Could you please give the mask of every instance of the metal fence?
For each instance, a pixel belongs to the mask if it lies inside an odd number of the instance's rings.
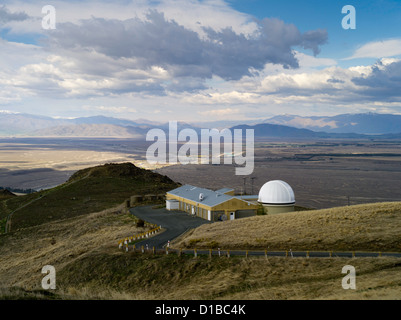
[[[401,253],[395,252],[359,252],[353,251],[349,252],[335,251],[294,251],[290,250],[282,251],[254,250],[237,250],[205,249],[174,249],[167,247],[161,249],[157,249],[154,247],[150,248],[147,246],[136,247],[135,245],[129,245],[128,242],[125,246],[125,252],[134,252],[146,254],[173,254],[179,256],[186,255],[190,255],[196,258],[202,255],[212,257],[212,256],[225,257],[229,258],[233,256],[241,256],[246,258],[251,256],[258,257],[268,257],[307,258],[346,258],[379,257],[394,257],[401,258]],[[122,245],[119,249],[123,249]]]

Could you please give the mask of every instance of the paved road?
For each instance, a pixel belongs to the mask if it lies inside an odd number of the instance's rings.
[[[163,248],[167,243],[185,232],[190,229],[195,228],[203,224],[211,223],[210,221],[197,217],[192,216],[186,213],[174,211],[169,211],[164,208],[158,209],[154,209],[150,206],[142,206],[138,207],[130,208],[130,213],[147,222],[156,224],[166,230],[165,231],[150,238],[137,243],[136,242],[136,247],[144,246],[148,245],[150,249],[154,246],[156,248]]]

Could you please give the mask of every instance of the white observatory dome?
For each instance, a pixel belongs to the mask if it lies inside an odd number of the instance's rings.
[[[289,184],[283,181],[279,180],[274,180],[268,182],[263,185],[259,192],[258,201],[263,204],[280,205],[289,205],[295,203],[295,196],[293,191]]]

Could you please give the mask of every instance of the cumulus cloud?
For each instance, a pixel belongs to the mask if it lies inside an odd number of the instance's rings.
[[[400,91],[401,85],[401,60],[389,59],[382,59],[372,66],[372,71],[368,76],[362,77],[356,77],[352,79],[352,82],[357,85],[363,87],[361,91],[365,96],[379,100],[386,101],[401,101],[401,95]]]
[[[401,55],[401,39],[390,39],[392,40],[387,40],[371,42],[365,44],[358,48],[352,56],[343,60],[349,60],[359,58],[377,58],[392,57],[396,56]]]
[[[275,72],[247,78],[245,86],[243,80],[235,82],[224,90],[209,90],[185,100],[190,104],[202,103],[206,105],[221,106],[216,111],[221,110],[224,105],[268,106],[270,111],[273,106],[286,106],[311,107],[316,106],[320,108],[332,106],[348,108],[348,107],[365,109],[383,103],[388,107],[393,102],[401,102],[401,94],[399,89],[401,85],[401,61],[394,59],[383,59],[372,65],[343,68],[336,66],[332,66],[319,70],[307,68],[299,70],[288,70],[282,69]],[[233,86],[237,90],[232,90]],[[393,103],[391,107],[395,108]]]
[[[202,27],[206,37],[201,37],[198,33],[183,26],[172,20],[167,20],[163,13],[151,9],[144,20],[138,18],[123,20],[96,18],[83,20],[80,24],[69,23],[59,24],[58,29],[50,36],[48,44],[52,50],[62,49],[75,52],[84,51],[93,51],[117,59],[132,59],[137,69],[145,69],[155,66],[163,68],[174,77],[190,77],[206,79],[216,75],[226,80],[237,80],[246,75],[250,75],[249,68],[262,69],[266,63],[280,64],[287,68],[297,68],[299,65],[293,51],[293,46],[298,46],[312,50],[316,55],[319,51],[319,46],[325,43],[327,39],[327,32],[322,30],[312,31],[303,34],[293,25],[288,25],[277,19],[264,19],[259,22],[259,34],[250,37],[243,34],[239,34],[229,27],[219,30],[215,30],[210,27]]]
[[[94,110],[103,111],[105,112],[117,114],[122,113],[135,113],[138,111],[135,109],[124,106],[118,107],[120,106],[97,106],[85,105],[81,107],[83,108],[82,109],[91,111]]]
[[[4,5],[2,6],[0,6],[0,24],[2,23],[6,23],[14,21],[23,21],[29,19],[29,16],[24,12],[14,12],[16,13],[10,12],[10,10]]]
[[[217,117],[221,116],[225,116],[229,115],[236,114],[240,113],[240,109],[236,108],[226,108],[224,109],[219,109],[203,111],[199,111],[198,114],[206,116],[217,116]]]

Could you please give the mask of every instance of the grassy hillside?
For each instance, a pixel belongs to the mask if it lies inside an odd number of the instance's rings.
[[[12,216],[12,231],[6,234],[0,234],[0,299],[245,299],[399,299],[401,295],[401,263],[399,258],[309,258],[221,257],[194,256],[156,255],[127,252],[118,249],[117,241],[145,230],[137,226],[137,218],[125,213],[123,201],[133,194],[142,193],[157,193],[173,188],[176,184],[169,179],[137,168],[130,164],[116,165],[110,164],[78,171],[64,184],[56,188],[21,197],[12,197],[0,202],[1,221],[12,209],[21,208]],[[225,249],[231,248],[293,250],[340,250],[401,251],[401,203],[379,203],[322,210],[304,211],[271,216],[260,216],[205,225],[194,230],[172,244],[176,247],[209,247],[211,243]],[[50,291],[41,289],[41,267],[52,264],[56,268],[57,289]],[[345,265],[355,266],[357,274],[357,290],[344,290],[340,284],[344,275],[340,272]]]
[[[108,164],[78,171],[65,183],[55,188],[19,197],[14,197],[0,202],[0,221],[4,221],[8,215],[14,211],[11,220],[11,230],[29,227],[60,219],[64,219],[99,211],[109,208],[121,203],[132,195],[137,194],[162,193],[177,187],[177,184],[167,177],[144,169],[138,168],[131,163]]]
[[[180,257],[173,255],[154,255],[120,251],[117,247],[117,240],[144,231],[136,226],[136,220],[133,216],[123,213],[122,205],[112,209],[41,224],[0,236],[0,298],[17,299],[245,299],[398,299],[401,295],[401,263],[399,258],[273,258],[215,257],[200,256],[196,259],[189,255]],[[46,264],[54,265],[57,273],[57,289],[53,291],[42,291],[40,284],[42,279],[41,268]],[[357,270],[357,290],[344,290],[341,285],[342,277],[341,270],[344,265],[353,265]],[[397,217],[391,218],[393,211],[383,204],[367,206],[371,212],[379,211],[395,222]],[[212,228],[223,228],[221,232],[226,236],[231,232],[227,222],[208,225]],[[295,247],[304,241],[297,232],[293,233],[291,242]],[[241,220],[245,222],[269,219],[269,215]],[[244,238],[252,239],[256,227],[254,223]],[[344,208],[336,208],[333,215],[339,217]],[[314,231],[310,227],[309,232],[318,232],[322,238],[326,229]],[[282,224],[293,215],[284,214]],[[391,235],[393,226],[397,229],[396,223],[386,231]],[[315,210],[316,221],[322,214]],[[311,214],[314,212],[299,212],[298,214]],[[374,237],[375,233],[365,236]],[[298,223],[303,221],[300,215]],[[287,220],[288,225],[294,222]],[[204,228],[200,227],[194,233]],[[215,238],[223,243],[221,238]],[[381,241],[387,241],[384,237]]]
[[[0,201],[3,200],[11,198],[16,196],[15,194],[6,189],[0,189]]]
[[[400,297],[401,275],[399,262],[395,259],[315,259],[251,258],[253,259],[237,258],[199,257],[195,259],[191,256],[178,257],[171,255],[154,256],[116,252],[108,254],[97,253],[83,257],[65,267],[59,274],[60,294],[70,298],[100,299],[104,298],[127,299],[198,299],[205,300],[223,299],[227,300],[238,299],[324,299],[330,297],[337,299],[347,298],[347,294],[352,298],[367,299],[373,297],[385,299],[396,299]],[[358,269],[358,292],[350,293],[341,288],[341,268],[350,263]]]
[[[0,235],[0,288],[21,288],[28,290],[40,288],[40,280],[43,275],[39,272],[43,266],[49,264],[54,265],[57,271],[61,270],[66,265],[73,262],[79,258],[98,251],[114,252],[118,251],[117,244],[119,240],[150,228],[146,226],[140,228],[136,227],[136,220],[134,216],[124,213],[124,206],[120,205],[100,212],[83,215],[62,220],[54,221]]]
[[[182,238],[172,243],[174,247],[190,248],[194,247],[199,248],[220,247],[226,249],[240,249],[299,250],[332,250],[345,251],[349,250],[362,251],[390,251],[401,252],[401,202],[384,203],[359,205],[320,210],[294,212],[276,215],[257,216],[253,217],[204,225],[187,234]]]

